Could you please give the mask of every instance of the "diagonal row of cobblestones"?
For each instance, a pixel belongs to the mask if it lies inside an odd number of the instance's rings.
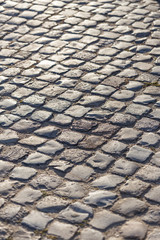
[[[0,240],[47,240],[52,239],[73,240],[106,240],[141,239],[153,240],[160,239],[160,149],[160,6],[156,0],[63,0],[0,0],[0,151]]]

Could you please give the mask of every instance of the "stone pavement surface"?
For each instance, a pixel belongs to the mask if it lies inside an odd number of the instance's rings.
[[[160,4],[155,0],[65,0],[61,1],[51,0],[0,0],[0,103],[0,240],[47,240],[51,239],[98,240],[112,240],[135,239],[160,240],[160,149]]]

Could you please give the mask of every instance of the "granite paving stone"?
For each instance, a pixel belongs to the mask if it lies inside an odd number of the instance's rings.
[[[73,237],[77,230],[77,227],[73,225],[70,224],[57,221],[53,221],[53,223],[49,226],[48,233],[50,235],[56,236],[61,238],[67,240],[71,239]]]
[[[69,203],[69,201],[61,199],[60,197],[48,196],[44,197],[43,199],[39,200],[36,206],[39,211],[45,212],[49,212],[54,213],[59,212],[66,207]]]
[[[126,224],[122,226],[121,230],[122,232],[122,236],[125,238],[131,238],[136,237],[138,239],[145,239],[146,234],[147,230],[147,228],[145,224],[139,221],[133,220],[129,220],[131,221],[126,222]]]
[[[13,199],[12,197],[12,201],[19,204],[24,205],[30,203],[32,203],[39,199],[42,195],[42,194],[39,190],[35,190],[30,187],[26,187],[19,192],[18,193]]]
[[[137,145],[133,145],[135,146],[131,147],[129,151],[126,156],[128,156],[126,157],[134,161],[142,163],[145,161],[151,156],[152,152],[150,149],[146,149],[141,147]]]
[[[159,194],[160,140],[160,81],[159,77],[160,69],[160,31],[160,6],[157,0],[146,0],[142,1],[132,0],[121,1],[113,0],[84,0],[80,1],[74,0],[27,0],[23,1],[17,0],[10,1],[0,0],[0,126],[0,240],[47,240],[51,239],[82,240],[120,240],[131,239],[148,240],[159,239],[160,207]]]
[[[60,212],[58,216],[58,219],[65,220],[73,224],[77,223],[81,223],[82,222],[90,217],[92,217],[93,213],[93,211],[91,207],[86,205],[79,202],[76,202],[72,204],[65,209]]]
[[[116,194],[109,191],[103,190],[99,190],[91,192],[90,192],[88,196],[84,198],[84,203],[88,204],[88,205],[107,207],[112,206],[115,201],[116,201],[117,197],[117,195]]]
[[[45,228],[48,223],[52,220],[52,217],[49,216],[43,213],[39,212],[35,210],[31,211],[27,216],[23,218],[22,223],[22,224],[26,225],[31,228],[36,229],[37,229],[41,230]]]
[[[104,230],[115,224],[122,223],[125,221],[125,218],[120,216],[120,215],[115,214],[110,212],[111,211],[106,210],[102,210],[95,214],[93,218],[90,223],[93,227],[98,228],[96,229]]]
[[[120,192],[128,194],[132,196],[138,197],[142,195],[146,190],[150,186],[149,183],[144,182],[138,179],[132,179],[134,180],[129,179],[131,180],[127,180],[125,184],[120,187]]]
[[[35,176],[37,177],[34,177],[30,183],[31,186],[37,189],[51,190],[54,189],[62,183],[61,178],[56,175],[54,175],[54,174],[50,172],[51,173],[44,174],[42,173]]]

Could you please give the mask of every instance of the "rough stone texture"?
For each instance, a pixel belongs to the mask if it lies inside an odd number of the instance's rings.
[[[157,0],[148,1],[128,0],[122,1],[112,0],[54,0],[23,0],[0,0],[0,142],[0,240],[40,240],[59,239],[92,240],[159,239],[160,209],[159,211],[160,195],[159,185],[160,179],[160,121],[160,30],[160,6]]]
[[[77,227],[70,224],[62,223],[63,222],[54,221],[50,226],[48,230],[48,234],[51,235],[53,235],[63,239],[67,240],[71,239],[77,230]]]
[[[111,213],[112,212],[105,210],[103,210],[101,211],[97,213],[96,212],[93,218],[90,223],[93,227],[98,228],[96,229],[104,230],[111,226],[115,224],[124,222],[125,220],[124,218],[119,215]]]
[[[142,201],[135,198],[125,198],[127,199],[120,200],[114,204],[113,208],[111,209],[117,213],[130,217],[143,212],[147,209],[147,205]]]
[[[151,156],[152,152],[151,150],[140,147],[138,145],[134,145],[136,146],[131,147],[128,153],[127,154],[127,158],[131,159],[131,160],[139,162],[143,162],[145,161]]]
[[[122,232],[122,236],[125,238],[133,238],[137,237],[135,238],[142,240],[140,239],[145,239],[145,236],[147,231],[147,227],[142,223],[138,221],[132,220],[131,220],[126,223],[126,224],[122,226],[121,230]]]

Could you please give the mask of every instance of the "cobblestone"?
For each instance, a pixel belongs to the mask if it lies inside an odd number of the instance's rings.
[[[0,0],[0,63],[1,67],[0,88],[0,182],[0,240],[6,240],[11,239],[16,240],[29,239],[38,240],[59,239],[92,240],[159,239],[159,232],[158,228],[160,220],[159,200],[160,134],[160,95],[159,86],[160,60],[159,5],[156,0],[150,0],[138,1],[134,0],[118,1],[104,0],[90,1],[65,0],[59,1],[45,0],[8,1]]]

